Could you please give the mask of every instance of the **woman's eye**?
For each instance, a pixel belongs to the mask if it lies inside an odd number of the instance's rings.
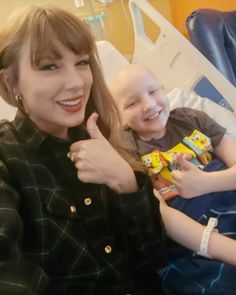
[[[85,60],[80,60],[77,64],[77,66],[83,66],[81,67],[89,65],[89,60],[87,59],[83,59]]]
[[[55,64],[46,64],[41,66],[40,65],[40,70],[45,71],[52,71],[58,68],[57,67]]]

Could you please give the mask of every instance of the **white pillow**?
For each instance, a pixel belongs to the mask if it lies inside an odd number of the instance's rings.
[[[2,119],[6,119],[10,121],[12,121],[14,119],[17,108],[12,106],[8,104],[0,97],[0,120]]]
[[[196,94],[195,92],[181,88],[175,88],[167,94],[169,101],[170,105],[170,109],[173,109],[177,107],[187,107],[202,111],[206,113],[213,119],[221,125],[227,129],[227,134],[236,139],[236,114],[221,106],[206,97],[202,97]]]
[[[98,52],[99,57],[101,64],[105,80],[107,84],[108,86],[112,80],[117,73],[118,73],[121,68],[129,64],[128,60],[112,45],[113,44],[108,41],[97,41],[96,44]]]

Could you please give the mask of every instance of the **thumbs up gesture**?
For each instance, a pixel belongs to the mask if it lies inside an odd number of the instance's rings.
[[[96,122],[97,122],[98,116],[98,114],[96,113],[92,113],[88,119],[87,122],[87,130],[89,134],[92,139],[100,139],[98,138],[106,140],[105,138],[99,129]]]
[[[90,115],[87,121],[87,130],[91,138],[87,140],[81,140],[72,144],[70,148],[70,157],[74,164],[77,170],[77,176],[82,182],[88,183],[105,184],[117,192],[122,193],[137,191],[137,186],[136,179],[133,171],[129,164],[126,162],[103,135],[99,129],[96,122],[99,114],[94,113]]]
[[[172,171],[171,175],[174,181],[177,190],[182,197],[186,198],[190,198],[198,196],[203,194],[207,192],[207,173],[201,170],[196,166],[187,160],[182,156],[178,156],[177,159],[177,163],[180,168],[181,169]]]

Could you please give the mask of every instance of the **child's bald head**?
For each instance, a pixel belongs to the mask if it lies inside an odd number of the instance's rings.
[[[123,122],[136,132],[141,138],[154,138],[162,136],[165,132],[165,126],[169,116],[169,107],[168,100],[160,84],[152,71],[144,65],[135,64],[124,67],[120,70],[111,83],[111,91],[120,111]]]
[[[139,80],[144,78],[145,77],[149,77],[149,78],[154,80],[159,84],[154,74],[147,66],[139,64],[130,64],[130,65],[123,67],[117,74],[113,79],[110,86],[111,91],[118,105],[120,104],[122,97],[129,95],[129,93],[133,93],[137,87],[137,83],[139,83]]]

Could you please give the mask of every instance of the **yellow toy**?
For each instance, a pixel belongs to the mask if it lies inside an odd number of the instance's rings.
[[[211,152],[213,152],[213,148],[212,147],[210,138],[203,134],[200,131],[196,130],[195,129],[191,135],[187,137],[187,135],[183,140],[183,142],[191,148],[196,154],[200,161],[204,166],[211,161],[212,157],[210,153]]]
[[[141,156],[141,160],[142,160],[153,182],[155,188],[163,195],[165,199],[171,198],[177,194],[175,188],[171,174],[172,170],[179,169],[177,161],[178,154],[184,154],[185,158],[191,162],[195,165],[201,168],[208,163],[212,158],[211,154],[209,153],[213,151],[210,139],[199,131],[195,129],[190,136],[184,137],[183,142],[178,144],[166,152],[162,152],[157,149],[150,153],[145,155]]]
[[[143,155],[141,158],[144,164],[148,171],[149,175],[151,175],[159,173],[164,168],[168,166],[167,162],[165,160],[160,151],[156,150],[154,150],[154,151],[148,154]]]

